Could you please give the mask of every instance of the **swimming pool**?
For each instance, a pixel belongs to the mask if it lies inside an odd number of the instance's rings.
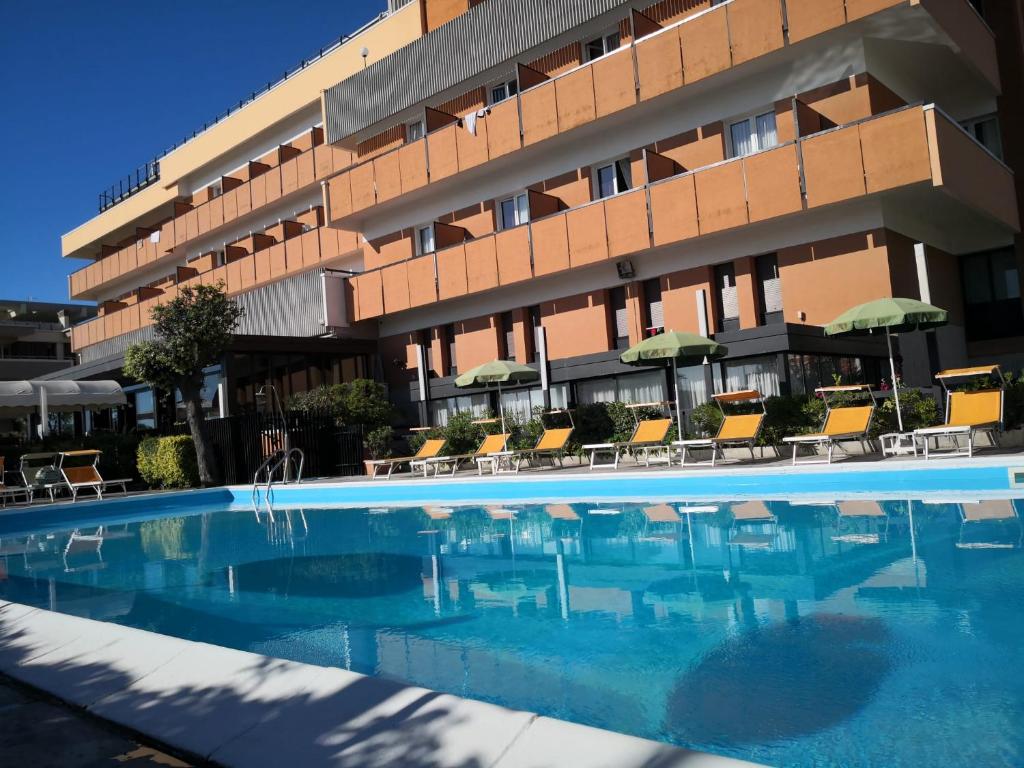
[[[988,492],[971,499],[876,500],[862,494],[806,496],[797,502],[751,498],[619,500],[530,502],[326,507],[314,487],[307,507],[293,502],[273,511],[225,502],[220,493],[120,502],[55,509],[49,523],[32,533],[0,519],[0,598],[176,636],[387,677],[586,724],[773,765],[1003,765],[1024,763],[1024,560],[1021,549],[1023,501]],[[426,492],[410,484],[377,491],[378,497]]]

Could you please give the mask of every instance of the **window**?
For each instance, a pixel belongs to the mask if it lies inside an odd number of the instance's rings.
[[[537,362],[539,359],[539,352],[536,339],[537,337],[537,329],[541,327],[541,314],[539,305],[534,305],[528,308],[529,324],[531,334],[529,341],[531,354],[530,355],[531,362]]]
[[[417,120],[407,125],[407,141],[410,143],[424,137],[424,124],[422,120]]]
[[[513,312],[503,312],[500,317],[501,328],[504,336],[504,358],[507,360],[515,360],[516,356],[514,324],[513,316]]]
[[[1024,313],[1021,302],[1020,277],[1014,249],[1010,247],[964,256],[961,260],[961,271],[965,305],[966,337],[972,341],[1002,338],[1024,335]]]
[[[730,124],[730,134],[731,156],[736,157],[747,155],[773,147],[778,143],[777,139],[775,113],[769,111],[764,113],[748,117]]]
[[[615,349],[627,349],[629,345],[629,333],[626,291],[625,286],[618,286],[610,290],[610,306],[612,313],[612,320],[615,333]]]
[[[653,278],[643,282],[644,304],[645,312],[644,321],[647,334],[652,335],[662,332],[664,328],[663,305],[660,278]]]
[[[602,35],[587,42],[583,45],[584,61],[587,62],[592,61],[618,49],[620,45],[620,37],[618,29],[607,31]]]
[[[434,229],[432,223],[428,225],[417,227],[416,244],[418,256],[434,252],[435,248],[434,233]]]
[[[491,86],[489,90],[490,98],[490,104],[496,104],[514,96],[518,93],[518,84],[516,79],[512,79]]]
[[[783,311],[781,281],[778,269],[778,260],[776,254],[768,254],[756,257],[755,266],[759,286],[760,324],[764,325],[783,322],[784,318]]]
[[[216,198],[222,196],[222,184],[219,182],[214,184],[210,185],[210,198]]]
[[[764,396],[775,396],[781,394],[777,356],[772,355],[760,357],[749,358],[738,361],[723,361],[726,391],[736,391],[748,389],[756,389]]]
[[[1000,130],[997,116],[993,114],[971,119],[961,125],[966,131],[995,156],[1001,160],[1003,159]]]
[[[628,190],[632,187],[630,162],[628,156],[609,163],[595,167],[594,176],[594,192],[595,200],[608,197]]]
[[[448,372],[450,376],[455,376],[458,372],[456,350],[456,336],[454,324],[445,325],[444,336],[444,341],[448,343],[449,357],[449,370]]]
[[[135,409],[136,429],[156,429],[156,403],[153,390],[147,388],[136,392],[134,397],[135,403]]]
[[[665,369],[658,369],[635,374],[628,374],[604,377],[587,381],[581,381],[576,384],[577,402],[582,405],[599,402],[648,403],[665,401],[667,391]]]
[[[527,194],[524,192],[502,199],[498,202],[499,220],[499,226],[503,230],[527,223],[529,219],[529,207]]]
[[[730,331],[739,329],[739,307],[735,276],[735,270],[732,261],[715,267],[715,287],[719,320],[718,331]]]

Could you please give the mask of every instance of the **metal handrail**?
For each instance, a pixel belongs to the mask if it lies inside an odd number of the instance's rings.
[[[258,503],[260,496],[261,473],[266,472],[266,476],[264,496],[269,504],[272,498],[272,487],[274,483],[274,478],[278,470],[282,470],[281,483],[285,484],[301,482],[304,465],[304,452],[298,448],[291,448],[286,451],[277,451],[266,459],[255,472],[251,496],[253,503]],[[294,467],[296,471],[294,481],[289,470]],[[296,467],[295,458],[297,454],[298,462]]]

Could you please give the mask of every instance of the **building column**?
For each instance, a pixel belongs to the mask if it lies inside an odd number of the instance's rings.
[[[629,342],[631,346],[636,344],[643,340],[646,336],[644,325],[644,308],[645,300],[643,283],[639,281],[629,282],[625,287],[626,295],[626,308],[629,336]]]
[[[758,301],[754,257],[743,257],[734,261],[734,269],[739,310],[740,329],[746,329],[757,327],[758,323]]]

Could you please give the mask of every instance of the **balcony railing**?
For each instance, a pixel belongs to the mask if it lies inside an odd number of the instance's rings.
[[[352,278],[354,320],[363,320],[638,253],[650,249],[895,189],[926,185],[939,189],[1007,231],[1019,231],[1012,172],[955,123],[933,106],[913,105],[809,135],[754,154],[728,160],[647,183],[627,192],[534,220],[516,228],[485,235],[430,254],[379,267]]]
[[[159,160],[155,159],[139,167],[132,173],[114,183],[109,189],[105,190],[99,194],[99,212],[101,213],[134,194],[145,188],[160,178],[160,167]]]

